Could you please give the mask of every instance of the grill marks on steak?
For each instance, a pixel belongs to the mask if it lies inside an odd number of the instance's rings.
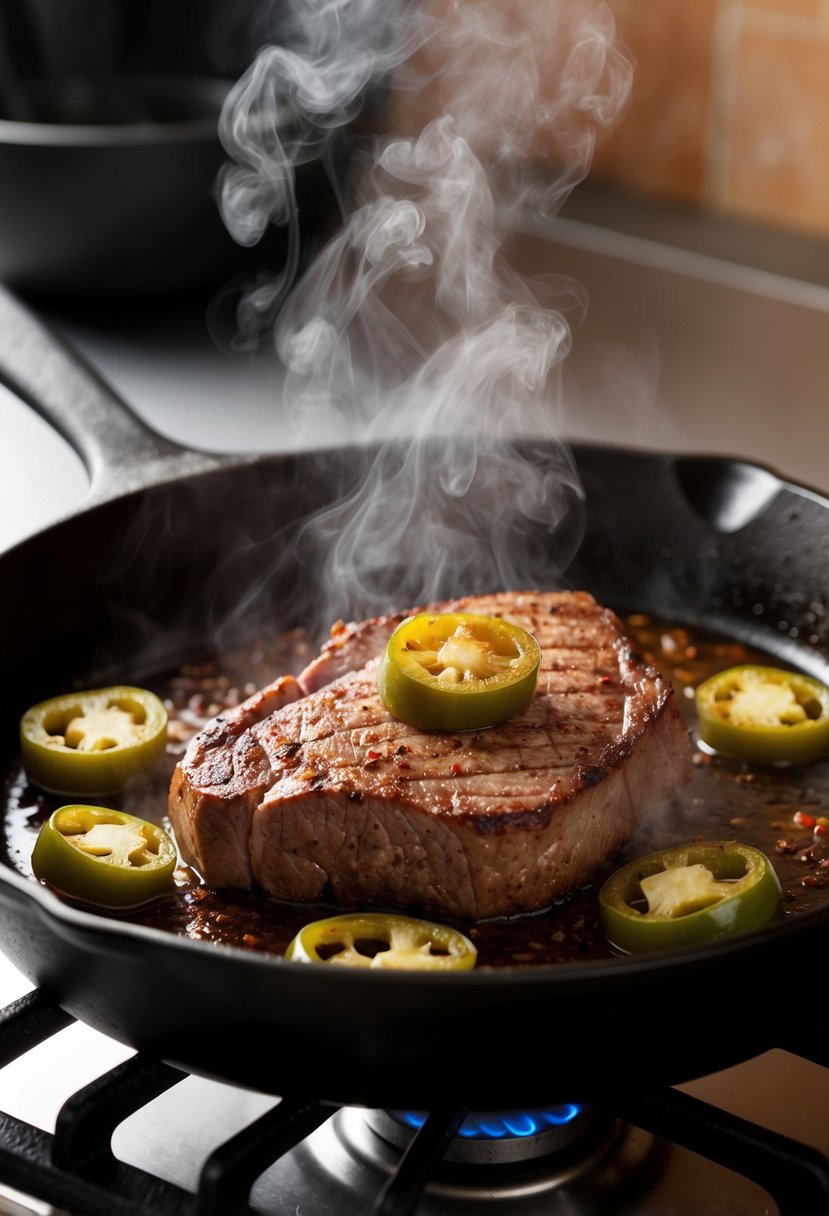
[[[196,737],[175,774],[169,812],[182,850],[212,887],[257,885],[278,898],[304,902],[328,899],[343,905],[378,904],[428,910],[465,920],[539,909],[591,879],[597,868],[631,838],[649,811],[670,799],[690,775],[690,745],[669,685],[635,656],[617,618],[584,593],[506,593],[451,601],[435,609],[502,615],[534,633],[542,649],[542,663],[536,695],[525,713],[502,726],[462,735],[420,732],[388,715],[375,691],[378,658],[401,615],[335,628],[328,644],[291,687],[280,687],[278,709],[265,713],[239,708],[232,743]],[[220,785],[214,780],[218,765],[228,777]]]

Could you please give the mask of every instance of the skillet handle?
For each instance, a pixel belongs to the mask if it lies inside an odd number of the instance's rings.
[[[106,500],[144,487],[233,462],[231,457],[193,451],[170,441],[148,427],[78,353],[43,324],[12,292],[0,285],[0,381],[41,416],[77,451],[91,479],[87,504]]]

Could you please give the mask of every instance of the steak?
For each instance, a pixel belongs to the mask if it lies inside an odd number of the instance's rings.
[[[648,814],[666,805],[689,778],[691,747],[669,683],[636,655],[619,619],[585,592],[530,592],[461,598],[416,611],[468,611],[503,617],[535,635],[542,653],[538,685],[528,710],[506,723],[480,731],[452,734],[419,731],[388,714],[376,690],[377,667],[388,638],[405,614],[334,626],[322,653],[295,679],[284,677],[212,723],[193,739],[172,778],[168,811],[182,854],[212,888],[258,887],[278,899],[303,902],[328,901],[347,907],[374,905],[438,913],[451,918],[471,920],[539,910],[590,881],[599,868],[632,838]]]

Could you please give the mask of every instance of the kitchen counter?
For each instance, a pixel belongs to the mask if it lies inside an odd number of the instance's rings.
[[[569,276],[587,292],[587,318],[574,329],[572,351],[565,362],[561,400],[552,403],[563,438],[668,450],[733,455],[770,465],[784,476],[829,491],[823,436],[824,384],[829,346],[829,286],[820,280],[827,254],[818,246],[808,261],[808,243],[755,232],[753,246],[742,229],[711,222],[707,231],[660,210],[660,224],[628,206],[618,208],[619,225],[599,224],[593,195],[580,210],[572,207],[551,224],[528,221],[511,246],[512,261],[521,272]],[[300,417],[279,408],[281,371],[271,351],[255,356],[220,352],[209,331],[210,299],[96,306],[66,302],[39,309],[93,364],[148,423],[170,439],[212,451],[286,450],[307,444]],[[74,452],[4,389],[0,389],[0,549],[80,505],[87,485],[83,468]],[[346,433],[324,436],[326,442],[354,437]]]

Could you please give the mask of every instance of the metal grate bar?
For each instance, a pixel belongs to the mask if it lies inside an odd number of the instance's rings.
[[[76,1216],[193,1216],[193,1194],[139,1170],[114,1160],[100,1177],[83,1176],[56,1167],[51,1160],[52,1135],[0,1112],[0,1180],[20,1192]]]
[[[30,992],[0,1010],[0,1067],[4,1066],[73,1023],[75,1018],[66,1012],[48,995],[41,988]]]
[[[319,1102],[284,1098],[278,1104],[215,1150],[207,1159],[202,1169],[195,1212],[197,1216],[246,1216],[249,1212],[249,1195],[254,1182],[267,1168],[333,1115],[333,1109]]]
[[[425,1187],[442,1160],[448,1146],[468,1114],[468,1110],[462,1107],[445,1110],[436,1110],[431,1113],[408,1146],[394,1175],[380,1192],[372,1209],[373,1216],[414,1216]]]
[[[115,1161],[111,1148],[111,1139],[114,1131],[127,1117],[185,1078],[186,1074],[163,1063],[145,1057],[139,1053],[104,1074],[69,1097],[58,1113],[52,1148],[52,1161],[59,1168],[80,1172],[96,1162]]]
[[[765,1189],[777,1203],[780,1216],[829,1216],[829,1160],[815,1149],[738,1117],[679,1090],[668,1090],[603,1100],[602,1105],[616,1117],[684,1147],[754,1181]]]

